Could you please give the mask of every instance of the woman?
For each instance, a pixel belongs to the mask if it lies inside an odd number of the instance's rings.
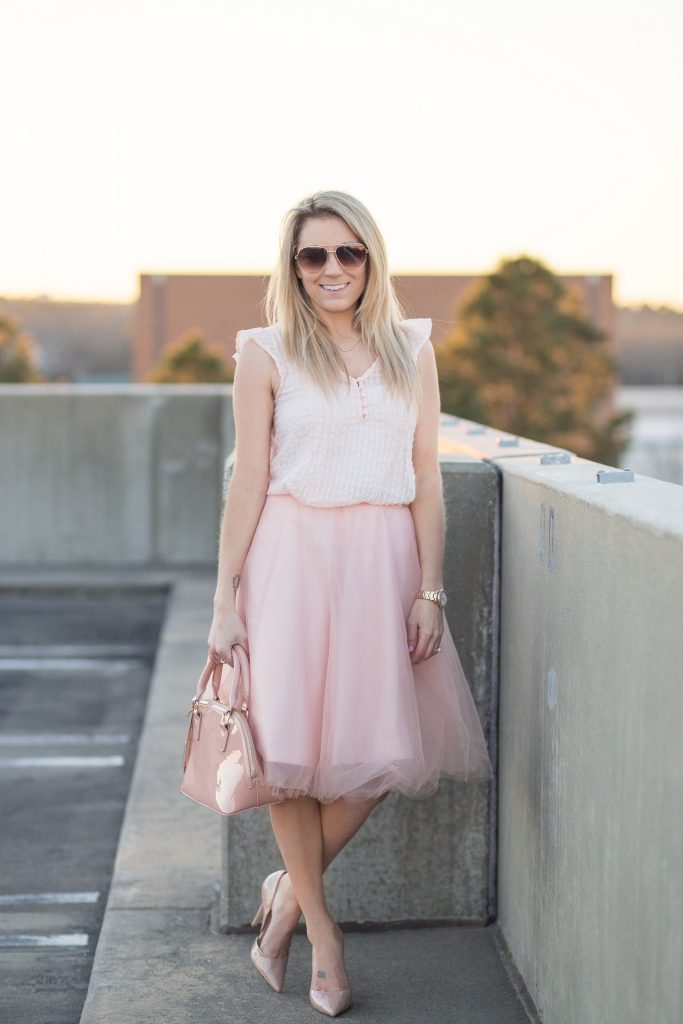
[[[233,397],[236,437],[234,466],[226,498],[209,654],[232,665],[231,646],[240,642],[249,653],[252,682],[250,720],[267,781],[284,800],[269,806],[271,823],[285,866],[263,880],[261,905],[252,924],[263,923],[251,952],[252,962],[276,992],[282,988],[291,938],[302,911],[312,952],[311,1005],[333,1017],[351,1005],[351,991],[343,960],[343,933],[326,906],[322,872],[392,789],[414,798],[432,795],[442,775],[467,781],[493,777],[481,725],[443,611],[444,508],[437,445],[440,410],[439,387],[429,319],[404,320],[391,283],[384,240],[364,204],[340,191],[323,191],[305,199],[287,213],[282,228],[279,259],[266,294],[267,327],[238,331]]]

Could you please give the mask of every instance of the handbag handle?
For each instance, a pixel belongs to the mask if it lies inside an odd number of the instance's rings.
[[[233,677],[228,701],[223,701],[230,708],[238,707],[238,699],[241,687],[242,693],[242,705],[248,706],[251,686],[249,658],[245,649],[241,644],[237,643],[232,646],[233,656]],[[224,666],[228,663],[216,662],[210,656],[199,678],[195,699],[199,699],[204,693],[211,680],[214,700],[220,700],[220,689]]]

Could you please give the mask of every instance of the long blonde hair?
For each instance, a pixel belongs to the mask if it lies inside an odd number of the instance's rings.
[[[340,217],[368,249],[366,286],[354,312],[353,322],[368,350],[377,361],[389,389],[402,396],[413,409],[419,408],[420,394],[419,375],[400,323],[405,313],[395,293],[389,270],[385,243],[376,222],[364,204],[350,194],[335,190],[320,190],[304,198],[287,211],[282,221],[278,262],[271,274],[263,306],[267,323],[280,325],[286,355],[327,393],[334,392],[345,376],[350,387],[351,379],[325,324],[317,315],[295,271],[294,260],[302,226],[307,219],[332,215]]]

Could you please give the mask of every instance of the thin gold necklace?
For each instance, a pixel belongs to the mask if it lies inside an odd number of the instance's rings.
[[[339,347],[339,346],[335,344],[339,351],[345,353],[352,350],[360,344],[363,339],[362,340],[362,336],[354,345],[347,349],[343,349]]]

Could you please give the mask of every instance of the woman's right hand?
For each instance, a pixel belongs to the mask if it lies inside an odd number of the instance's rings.
[[[219,662],[223,661],[233,666],[232,644],[239,643],[249,652],[246,628],[242,619],[235,609],[231,609],[224,612],[215,611],[208,639],[209,655],[214,661]]]

